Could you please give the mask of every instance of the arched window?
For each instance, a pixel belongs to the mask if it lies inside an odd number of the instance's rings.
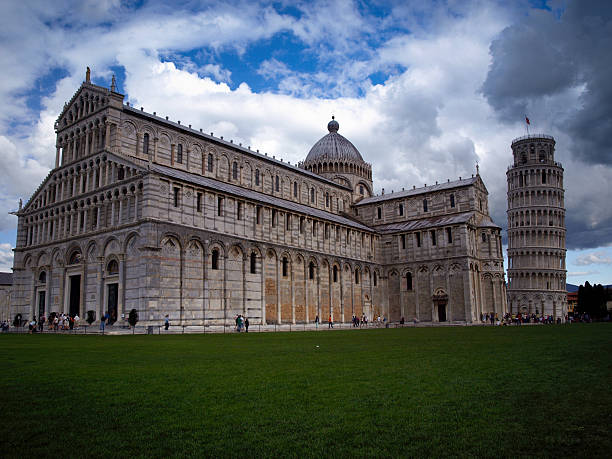
[[[424,199],[423,202],[423,211],[426,212],[428,211],[428,203],[427,199]]]
[[[355,284],[359,284],[360,280],[359,272],[357,269],[355,272]]]
[[[325,196],[326,202],[326,207],[329,207],[329,194],[327,191]]]
[[[219,268],[219,251],[216,249],[215,248],[212,252],[212,269],[214,270],[218,270]]]
[[[485,243],[486,243],[487,240],[486,233],[483,232],[481,236],[482,238],[482,242]]]
[[[252,252],[250,256],[250,273],[252,274],[256,274],[256,253],[254,252]]]
[[[399,212],[399,216],[403,216],[404,212],[404,208],[403,204],[399,204],[398,210]]]
[[[364,189],[363,185],[360,185],[359,192],[360,190],[360,195],[364,195]]]
[[[333,269],[333,281],[335,284],[338,280],[338,271],[337,266],[334,266]]]
[[[294,182],[293,191],[294,197],[298,197],[298,186],[297,182]]]
[[[258,169],[256,169],[255,172],[255,185],[258,186],[260,185],[260,173]]]
[[[232,178],[235,180],[239,179],[238,178],[238,166],[237,162],[233,162],[232,169]]]
[[[177,149],[177,163],[182,163],[183,159],[183,148],[182,144],[178,144]]]
[[[377,218],[380,219],[382,218],[382,211],[381,207],[378,207],[377,210]]]
[[[314,188],[311,188],[310,196],[311,200],[311,202],[315,203],[315,192]]]
[[[374,272],[373,279],[373,286],[377,286],[377,274],[378,273]]]
[[[147,133],[145,133],[143,137],[143,155],[148,155],[149,151],[149,134]]]
[[[285,257],[283,257],[282,262],[282,275],[283,277],[287,277],[288,275],[288,259]]]
[[[409,292],[410,291],[413,289],[412,279],[412,275],[409,271],[406,275],[406,288]]]
[[[277,174],[275,177],[275,191],[278,192],[280,188],[279,185],[279,177]]]
[[[208,172],[213,172],[213,157],[212,153],[210,153],[208,154],[207,163],[207,168]]]
[[[309,265],[309,279],[311,280],[315,279],[314,278],[315,267],[314,262],[311,261]]]
[[[110,275],[117,275],[119,272],[119,268],[118,264],[116,260],[111,260],[107,265],[107,274]]]
[[[450,204],[451,208],[454,208],[455,206],[455,196],[456,195],[452,194],[450,196]]]
[[[38,282],[39,280],[39,283],[44,284],[46,283],[46,273],[47,272],[43,271],[39,274]]]

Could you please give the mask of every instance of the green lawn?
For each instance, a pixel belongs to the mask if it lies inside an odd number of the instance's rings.
[[[3,456],[200,456],[436,456],[447,455],[500,457],[521,455],[610,457],[612,449],[612,324],[487,328],[482,327],[385,329],[354,331],[245,334],[236,335],[106,336],[1,335],[0,421]]]

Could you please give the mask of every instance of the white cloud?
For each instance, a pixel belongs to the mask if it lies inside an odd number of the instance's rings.
[[[589,276],[591,276],[595,274],[599,274],[599,271],[578,271],[576,272],[569,272],[567,273],[567,277],[579,277],[583,278]]]
[[[13,260],[13,255],[12,248],[11,244],[7,243],[0,243],[0,271],[5,272],[12,272]]]
[[[612,264],[612,259],[609,255],[602,251],[596,251],[590,253],[584,254],[578,257],[574,263],[576,265],[583,266],[595,264],[601,264],[608,265]]]

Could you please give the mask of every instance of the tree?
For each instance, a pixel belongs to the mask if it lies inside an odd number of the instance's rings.
[[[137,310],[136,309],[132,309],[129,313],[128,319],[128,323],[134,328],[139,319]]]
[[[87,312],[87,316],[86,321],[90,326],[96,319],[96,311],[92,310],[88,310]]]
[[[606,293],[604,288],[600,283],[593,286],[587,281],[584,286],[580,286],[578,292],[578,303],[575,310],[580,314],[588,314],[593,318],[602,318],[607,315],[606,300]]]

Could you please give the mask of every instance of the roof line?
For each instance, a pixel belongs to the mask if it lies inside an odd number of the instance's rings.
[[[292,170],[297,173],[311,177],[344,190],[352,191],[348,186],[342,185],[312,172],[289,163],[252,150],[248,148],[233,143],[213,136],[187,126],[171,121],[150,113],[135,108],[124,104],[123,109],[128,111],[135,115],[151,119],[187,133],[216,143],[232,149],[240,151],[258,159]]]

